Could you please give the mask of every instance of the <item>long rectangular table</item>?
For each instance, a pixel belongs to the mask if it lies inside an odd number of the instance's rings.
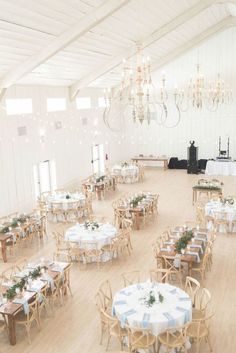
[[[163,166],[165,171],[168,167],[168,158],[166,157],[144,156],[136,156],[138,157],[134,157],[133,156],[132,161],[138,162],[139,161],[152,161],[163,162]]]
[[[15,345],[16,343],[16,335],[15,318],[18,313],[23,310],[23,304],[18,304],[13,302],[13,301],[9,301],[5,304],[0,305],[0,314],[4,315],[7,319],[8,328],[9,340],[11,345]],[[47,274],[51,276],[50,277],[53,281],[58,275],[62,276],[64,271],[68,268],[70,264],[68,263],[56,262],[51,264],[52,265],[48,267]],[[38,292],[32,291],[28,291],[26,290],[24,294],[27,298],[28,303],[29,303],[36,297],[37,293]],[[57,266],[61,265],[61,271],[53,269],[53,264],[57,264]],[[2,283],[3,291],[3,292],[7,290],[9,287],[3,284]],[[40,277],[39,280],[44,281],[45,285],[48,280],[43,278],[44,277]],[[17,273],[16,275],[13,277],[17,277]]]
[[[217,175],[236,176],[236,162],[234,161],[208,161],[206,167],[205,174],[208,175]]]

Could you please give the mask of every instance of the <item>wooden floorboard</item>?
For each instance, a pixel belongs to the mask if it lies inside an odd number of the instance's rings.
[[[64,306],[57,308],[55,314],[43,320],[42,330],[38,332],[35,326],[32,330],[32,345],[28,344],[24,330],[17,328],[17,346],[11,347],[4,333],[0,333],[0,353],[81,353],[105,353],[105,345],[99,346],[100,327],[98,314],[94,302],[94,296],[99,285],[103,280],[107,279],[111,281],[114,292],[122,287],[121,273],[135,269],[142,269],[144,281],[148,276],[148,270],[155,266],[151,245],[154,239],[169,226],[182,225],[184,221],[194,219],[195,214],[192,204],[192,186],[200,176],[189,175],[183,170],[164,171],[160,169],[149,168],[146,172],[145,182],[129,185],[118,185],[117,193],[113,193],[104,201],[95,201],[94,206],[95,214],[113,217],[111,203],[125,192],[136,192],[142,190],[160,193],[159,208],[159,214],[156,220],[139,231],[135,231],[132,236],[133,252],[131,256],[125,256],[116,260],[112,263],[106,263],[99,269],[94,265],[79,269],[78,264],[74,263],[71,276],[73,296],[68,298]],[[212,272],[207,274],[206,287],[212,292],[215,315],[211,327],[211,335],[214,353],[236,353],[236,347],[236,251],[236,234],[218,234],[215,245]],[[54,245],[51,234],[54,225],[50,223],[48,239],[41,244],[36,244],[28,248],[22,248],[15,257],[10,259],[12,262],[22,256],[26,256],[30,258],[38,258],[42,256],[51,258],[53,253]],[[225,184],[224,189],[225,195],[236,193],[236,177],[221,177]],[[118,350],[119,346],[116,340],[111,340],[110,350]],[[208,352],[208,347],[203,344],[200,351],[202,353]],[[7,268],[6,264],[0,263],[0,270]],[[194,347],[190,352],[195,352]]]

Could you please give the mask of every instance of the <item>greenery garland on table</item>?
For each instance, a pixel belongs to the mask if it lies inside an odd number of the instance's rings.
[[[189,231],[185,231],[178,241],[177,241],[175,245],[175,249],[177,253],[181,253],[182,248],[183,249],[187,249],[186,248],[189,242],[193,237],[194,235],[193,236],[193,231],[191,230],[187,230]]]
[[[140,202],[147,197],[144,195],[140,195],[132,199],[132,201],[130,203],[132,207],[137,207],[139,203]]]
[[[18,288],[22,291],[25,287],[27,282],[29,278],[34,279],[38,278],[41,274],[41,269],[42,269],[39,265],[38,267],[34,269],[35,270],[29,272],[29,274],[20,280],[20,281],[9,288],[7,290],[3,295],[5,297],[9,300],[14,298],[16,295],[16,289]]]
[[[4,227],[0,228],[0,233],[1,233],[5,234],[9,232],[11,227],[14,228],[18,227],[21,224],[25,222],[26,222],[28,217],[23,215],[24,216],[20,216],[16,218],[12,218],[14,219],[10,222],[6,222],[7,224],[7,226],[2,226]]]
[[[206,185],[196,185],[192,187],[195,188],[205,190],[205,189],[210,190],[214,190],[218,191],[222,189],[221,188],[220,186]]]

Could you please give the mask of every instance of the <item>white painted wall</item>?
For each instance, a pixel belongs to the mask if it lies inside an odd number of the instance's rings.
[[[127,149],[130,157],[138,153],[149,154],[165,154],[170,157],[175,156],[181,158],[186,158],[188,144],[190,140],[195,140],[198,147],[199,145],[199,158],[214,158],[218,153],[218,138],[220,135],[225,142],[225,149],[226,145],[227,136],[230,136],[230,152],[232,157],[236,158],[236,51],[236,28],[232,28],[220,33],[197,48],[190,51],[164,67],[159,71],[152,75],[156,86],[160,84],[161,73],[164,69],[167,79],[167,87],[173,88],[177,83],[179,88],[186,83],[193,74],[198,60],[202,68],[202,72],[211,81],[215,76],[219,70],[227,82],[233,87],[234,93],[234,101],[232,105],[220,108],[217,112],[213,113],[205,109],[201,111],[195,111],[192,109],[182,114],[181,122],[177,127],[172,129],[160,126],[153,122],[148,126],[140,126],[140,124],[127,123],[127,133],[130,137],[130,141],[127,140]],[[172,105],[167,123],[170,125],[176,120],[176,110],[175,112]]]
[[[8,90],[5,98],[33,98],[33,115],[7,116],[4,108],[4,99],[1,105],[0,112],[0,215],[4,215],[18,210],[24,212],[30,211],[35,205],[34,196],[33,173],[33,165],[48,159],[55,159],[57,172],[57,186],[61,187],[74,181],[79,181],[92,173],[91,158],[91,147],[93,143],[104,143],[106,152],[109,157],[109,165],[124,158],[125,149],[121,143],[122,133],[113,133],[104,126],[102,115],[104,110],[97,108],[97,96],[102,96],[102,92],[96,89],[85,90],[79,95],[84,96],[92,96],[92,102],[93,108],[89,110],[77,110],[75,102],[68,101],[68,88],[16,86]],[[46,97],[67,97],[67,112],[56,112],[48,114],[46,110]],[[27,136],[17,136],[17,126],[27,126]],[[45,144],[40,143],[39,129],[45,129]],[[62,130],[55,130],[54,121],[61,121],[63,126]],[[88,118],[88,124],[83,127],[81,118]]]

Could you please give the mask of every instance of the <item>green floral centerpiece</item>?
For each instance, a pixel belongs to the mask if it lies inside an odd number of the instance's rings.
[[[224,205],[230,205],[230,206],[234,205],[235,201],[233,197],[227,197],[222,199],[221,198],[221,203]]]
[[[96,222],[85,221],[84,225],[85,229],[93,231],[99,228],[99,224]]]
[[[97,176],[96,181],[98,183],[104,181],[105,177],[105,175],[102,176],[98,177]]]
[[[193,236],[193,232],[192,230],[189,230],[185,231],[178,241],[177,241],[175,245],[175,249],[177,253],[181,253],[182,248],[183,249],[187,249],[186,248],[189,242],[193,237],[194,235]]]
[[[143,301],[143,302],[147,307],[151,307],[156,303],[163,303],[164,299],[164,296],[159,292],[157,293],[157,297],[154,292],[155,291],[150,291],[147,296],[146,296],[142,298],[141,297],[141,301]]]
[[[70,194],[67,194],[66,197],[66,199],[71,199],[71,198]]]
[[[129,165],[128,162],[125,162],[121,164],[122,168],[125,167],[127,167]]]
[[[147,197],[144,195],[139,195],[132,199],[130,203],[133,208],[134,206],[134,208],[138,206],[139,202],[140,202]]]

